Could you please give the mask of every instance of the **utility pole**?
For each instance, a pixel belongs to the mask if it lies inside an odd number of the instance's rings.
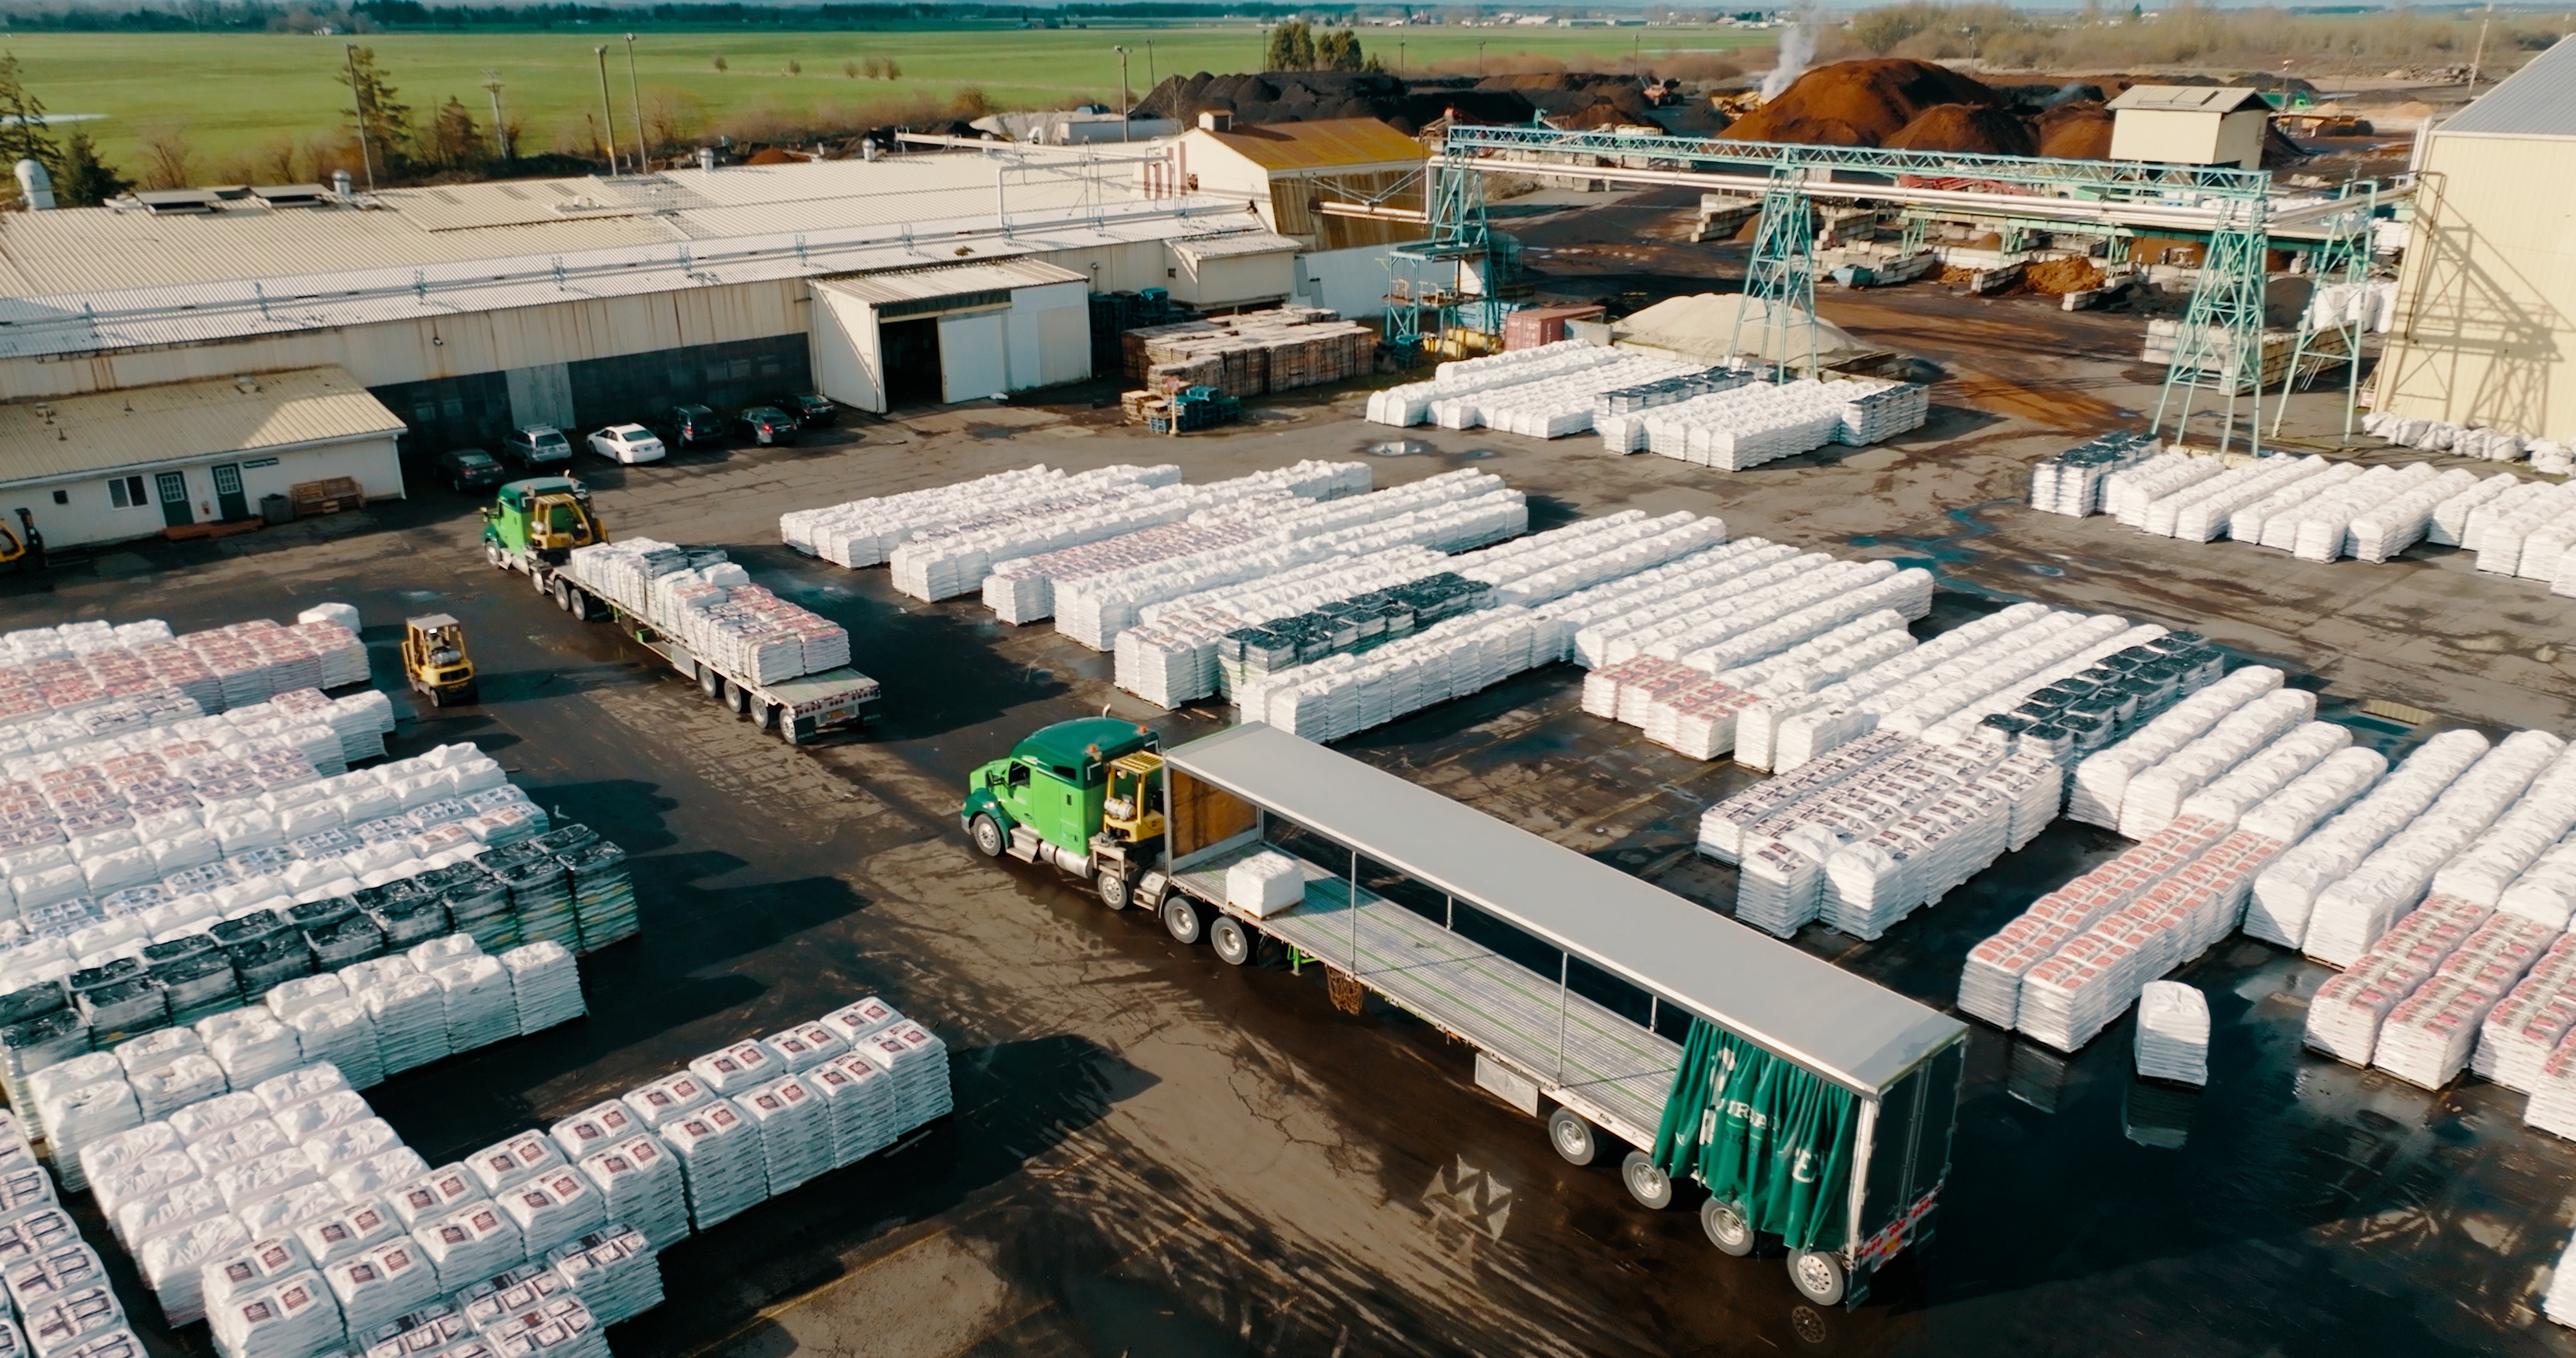
[[[1477,42],[1478,60],[1477,74],[1480,80],[1485,76],[1485,59],[1484,55],[1488,40],[1481,39]]]
[[[605,66],[606,45],[595,46],[605,123],[605,147],[609,164],[609,173],[612,177],[618,174],[618,156],[614,131],[613,109]]]
[[[2493,6],[2491,2],[2487,8],[2487,13],[2481,24],[2481,28],[2470,70],[2467,85],[2467,92],[2473,95],[2478,81],[2482,65],[2483,49],[2486,44],[2492,20]]]
[[[1399,51],[1398,60],[1395,70],[1400,76],[1405,68],[1405,56],[1406,42],[1400,39],[1398,45]]]
[[[1121,94],[1122,142],[1127,141],[1129,128],[1132,123],[1132,105],[1128,75],[1130,47],[1115,44],[1113,51],[1118,55],[1121,66]]]
[[[1153,40],[1148,40],[1146,44],[1148,57],[1148,76],[1149,92],[1158,86],[1155,63],[1154,44]]]
[[[353,101],[362,153],[362,162],[370,193],[376,192],[376,184],[373,172],[370,142],[367,132],[367,101],[360,85],[355,58],[357,43],[344,44],[352,89]]]
[[[646,146],[645,129],[640,106],[640,85],[638,81],[634,51],[635,33],[629,32],[624,35],[630,73],[630,96],[638,143],[638,154],[635,165],[636,172],[640,174],[649,171],[649,153]]]
[[[493,130],[499,155],[505,162],[514,158],[508,139],[501,96],[502,84],[498,71],[488,69],[483,72],[483,87],[489,92],[492,106]]]

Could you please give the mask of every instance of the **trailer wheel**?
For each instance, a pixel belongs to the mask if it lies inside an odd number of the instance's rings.
[[[724,684],[723,701],[737,716],[746,715],[750,711],[751,703],[749,692],[730,680],[725,680]]]
[[[703,693],[710,699],[722,701],[724,681],[721,676],[711,669],[702,666],[699,670],[698,681]]]
[[[1793,1285],[1803,1296],[1820,1307],[1840,1304],[1846,1292],[1847,1280],[1841,1261],[1832,1254],[1810,1250],[1794,1250],[1788,1256],[1787,1267]]]
[[[1167,900],[1162,910],[1162,921],[1167,932],[1174,940],[1185,945],[1196,944],[1206,933],[1205,923],[1195,902],[1184,896],[1174,895]]]
[[[760,703],[755,708],[752,715],[758,729],[766,730],[775,729],[782,711],[778,704]]]
[[[532,567],[529,573],[529,577],[533,590],[542,596],[550,593],[550,583],[544,570]]]
[[[1599,1143],[1595,1130],[1589,1122],[1569,1109],[1560,1106],[1551,1112],[1548,1122],[1548,1132],[1550,1143],[1562,1159],[1575,1166],[1588,1166],[1595,1162],[1599,1153]]]
[[[559,608],[566,613],[576,612],[574,601],[574,591],[567,580],[558,577],[553,583],[551,592]]]
[[[1703,1205],[1700,1212],[1700,1221],[1704,1232],[1712,1243],[1721,1253],[1734,1257],[1745,1257],[1754,1252],[1758,1236],[1737,1205],[1711,1197]]]
[[[778,714],[777,729],[783,741],[791,746],[801,745],[803,738],[796,719],[782,707]]]
[[[1675,1197],[1675,1187],[1671,1178],[1644,1151],[1630,1150],[1622,1160],[1621,1175],[1623,1184],[1633,1199],[1650,1210],[1662,1210],[1671,1206]]]
[[[1230,966],[1242,966],[1251,961],[1255,953],[1256,934],[1241,921],[1230,916],[1220,915],[1209,925],[1209,941],[1217,957]]]
[[[997,821],[988,813],[978,813],[970,823],[970,837],[976,850],[988,858],[1000,858],[1007,847],[1007,839]]]

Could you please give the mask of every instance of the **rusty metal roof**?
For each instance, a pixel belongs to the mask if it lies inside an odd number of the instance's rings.
[[[163,466],[233,453],[330,444],[403,433],[405,424],[340,366],[218,378],[81,396],[0,404],[0,467],[9,485]]]
[[[1367,168],[1421,164],[1429,155],[1419,143],[1379,119],[1357,118],[1271,124],[1201,133],[1270,171]]]

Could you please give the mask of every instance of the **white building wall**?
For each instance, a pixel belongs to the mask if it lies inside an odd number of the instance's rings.
[[[2205,111],[2125,108],[2115,111],[2110,159],[2189,164],[2218,163],[2222,115]]]
[[[820,393],[832,400],[867,412],[882,413],[887,409],[876,309],[865,301],[819,287],[814,291],[809,352],[814,380]]]
[[[1303,254],[1295,258],[1295,302],[1330,308],[1347,320],[1381,317],[1390,276],[1385,263],[1392,245],[1378,245]]]
[[[65,482],[0,484],[0,510],[15,528],[17,506],[30,508],[49,549],[158,536],[167,523],[157,495],[157,474],[176,470],[186,478],[192,520],[201,523],[217,519],[217,499],[210,469],[219,464],[240,465],[248,512],[256,516],[261,496],[286,493],[297,483],[336,477],[356,478],[369,500],[403,497],[405,488],[393,437],[379,437],[312,448],[214,456],[138,468],[120,475],[140,476],[146,500],[141,506],[116,508],[107,474]]]
[[[1090,375],[1088,286],[1080,283],[1067,282],[1014,289],[1006,323],[1009,358],[1008,385],[1002,390],[1015,391],[1087,379]]]
[[[938,328],[943,400],[950,403],[981,399],[1009,389],[1010,378],[1007,309],[939,317]]]

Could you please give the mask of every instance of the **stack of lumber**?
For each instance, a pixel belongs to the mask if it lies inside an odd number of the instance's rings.
[[[1130,330],[1122,339],[1126,373],[1152,393],[1165,393],[1200,384],[1239,398],[1339,381],[1371,371],[1376,333],[1366,325],[1344,321],[1328,309],[1293,307]]]

